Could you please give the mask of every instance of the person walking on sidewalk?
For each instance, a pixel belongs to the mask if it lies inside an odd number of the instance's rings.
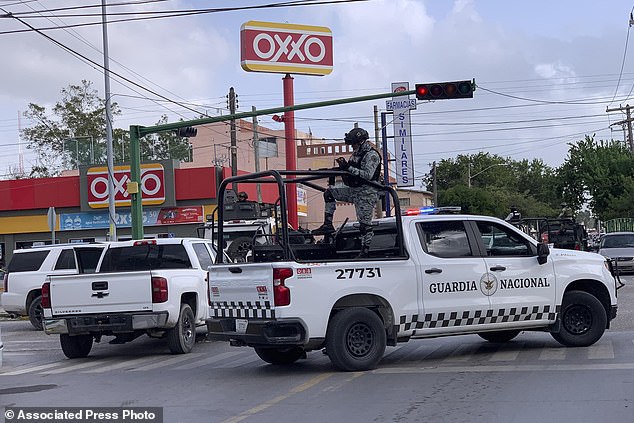
[[[335,159],[340,169],[350,173],[342,178],[346,187],[328,187],[324,193],[325,207],[324,223],[318,228],[312,231],[312,235],[328,235],[334,233],[333,219],[337,201],[350,202],[354,204],[361,235],[361,249],[359,257],[367,257],[374,233],[371,224],[373,211],[379,196],[378,189],[363,182],[365,181],[380,182],[381,158],[379,153],[369,141],[369,135],[367,131],[361,128],[354,128],[346,134],[344,140],[347,145],[352,145],[353,152],[349,160],[342,157]]]

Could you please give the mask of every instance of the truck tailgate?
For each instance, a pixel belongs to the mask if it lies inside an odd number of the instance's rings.
[[[274,318],[273,266],[269,264],[241,263],[228,265],[215,265],[209,267],[209,282],[210,316],[215,318],[224,317],[255,318]]]
[[[140,311],[152,311],[151,271],[137,271],[132,272],[92,274],[59,276],[49,276],[52,315],[108,313]]]

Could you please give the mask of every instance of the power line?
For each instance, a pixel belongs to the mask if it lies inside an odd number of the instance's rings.
[[[135,18],[110,19],[109,24],[125,22],[151,20],[158,19],[216,13],[234,11],[275,8],[337,4],[361,2],[371,1],[369,0],[297,0],[288,2],[274,3],[263,5],[207,9],[193,9],[178,12],[172,11],[136,12],[112,13],[108,13],[109,16],[154,14],[158,14],[160,16],[147,16]],[[0,35],[5,34],[11,34],[28,32],[33,31],[43,31],[100,25],[100,22],[85,22],[87,23],[72,24],[63,26],[35,28],[19,30],[0,31]],[[54,17],[82,17],[101,16],[101,14],[87,14],[83,15],[59,15]],[[11,18],[18,19],[15,14],[2,10],[6,14],[0,18]],[[39,18],[27,15],[20,18]]]

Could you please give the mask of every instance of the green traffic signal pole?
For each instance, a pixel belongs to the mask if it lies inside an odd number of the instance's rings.
[[[139,139],[145,135],[162,132],[175,130],[186,127],[202,125],[235,119],[242,119],[291,111],[308,109],[388,98],[417,94],[415,89],[401,92],[393,92],[325,101],[251,111],[220,116],[183,121],[148,127],[130,125],[130,172],[131,182],[137,184],[138,192],[131,195],[131,209],[132,239],[138,240],[143,238],[142,201],[140,174],[140,154]]]

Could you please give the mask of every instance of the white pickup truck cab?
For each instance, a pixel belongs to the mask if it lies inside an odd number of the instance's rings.
[[[117,242],[110,243],[104,250],[95,273],[74,275],[50,275],[42,287],[43,326],[46,334],[59,334],[62,349],[68,358],[86,357],[91,349],[93,340],[100,341],[102,336],[115,336],[111,343],[125,343],[145,334],[155,337],[165,337],[172,353],[189,353],[195,344],[196,327],[204,324],[208,314],[206,286],[207,269],[215,257],[215,250],[211,241],[195,238],[166,238],[159,239]]]
[[[610,261],[595,253],[548,248],[501,219],[485,216],[461,215],[421,215],[376,220],[369,258],[355,259],[359,249],[359,232],[357,223],[344,225],[329,242],[310,245],[277,244],[254,246],[252,263],[214,264],[209,271],[210,316],[207,322],[209,337],[229,341],[232,345],[253,347],[262,360],[275,364],[288,364],[306,356],[306,352],[324,348],[335,367],[347,371],[373,369],[380,361],[387,346],[414,339],[452,335],[476,334],[489,342],[507,342],[526,330],[547,332],[565,346],[589,346],[601,338],[617,311],[617,280]]]

